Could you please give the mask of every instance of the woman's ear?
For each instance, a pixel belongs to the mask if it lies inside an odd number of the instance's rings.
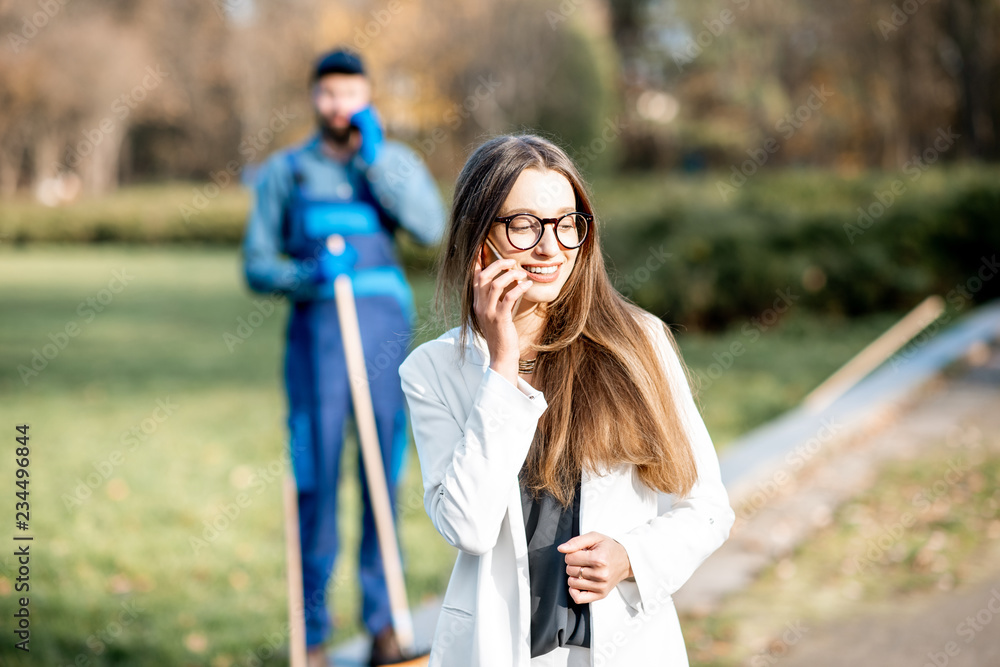
[[[477,258],[480,266],[480,270],[485,269],[489,264],[489,257],[485,242],[484,244],[483,242],[478,248]]]

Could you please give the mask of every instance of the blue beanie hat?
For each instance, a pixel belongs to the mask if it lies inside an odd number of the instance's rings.
[[[355,74],[366,75],[360,55],[348,49],[338,49],[329,52],[319,58],[316,62],[312,78],[313,82],[328,74],[338,73],[345,74]]]

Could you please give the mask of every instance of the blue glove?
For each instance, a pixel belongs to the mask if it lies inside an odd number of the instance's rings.
[[[344,273],[352,273],[358,257],[357,250],[347,245],[341,255],[334,255],[328,251],[324,251],[319,260],[319,265],[317,270],[313,275],[313,282],[321,284],[331,284],[337,275]]]
[[[384,139],[382,127],[378,117],[373,107],[369,105],[352,115],[349,123],[360,131],[361,139],[361,145],[359,149],[359,154],[362,160],[368,165],[372,165],[378,154]]]

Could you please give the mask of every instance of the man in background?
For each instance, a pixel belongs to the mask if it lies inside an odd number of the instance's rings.
[[[343,272],[352,278],[386,479],[395,514],[396,487],[408,441],[406,417],[398,370],[408,348],[414,315],[412,295],[395,255],[394,234],[401,227],[420,243],[430,245],[439,242],[444,226],[444,209],[436,186],[420,159],[404,145],[384,139],[381,123],[371,104],[371,84],[359,55],[338,49],[318,59],[311,76],[311,93],[319,131],[302,145],[273,155],[261,170],[243,244],[245,276],[253,291],[285,294],[291,303],[285,360],[290,449],[298,493],[307,643],[310,666],[326,664],[323,645],[332,631],[325,591],[338,553],[337,492],[346,418],[352,411],[350,390],[332,281]],[[367,483],[359,454],[359,471],[364,509],[359,564],[363,621],[373,639],[371,664],[389,664],[401,658],[392,628],[389,602]]]

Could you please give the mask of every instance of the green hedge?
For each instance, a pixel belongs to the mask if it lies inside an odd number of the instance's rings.
[[[661,174],[620,175],[595,181],[594,188],[605,250],[613,279],[620,290],[647,309],[693,328],[714,329],[783,309],[786,302],[818,312],[848,316],[909,308],[932,292],[950,297],[951,306],[962,306],[1000,296],[1000,280],[993,280],[992,256],[1000,249],[1000,168],[967,166],[919,172],[880,173],[843,178],[829,171],[793,170],[757,174],[735,191],[720,191],[726,175],[685,176]],[[242,238],[250,196],[244,189],[228,188],[209,198],[211,185],[167,184],[128,188],[108,197],[52,209],[26,201],[0,202],[0,242],[18,244],[45,242],[202,243],[236,245]],[[435,250],[421,249],[404,237],[400,250],[408,269],[430,271]]]
[[[106,197],[85,199],[67,206],[45,207],[28,200],[0,201],[0,241],[9,244],[42,243],[92,243],[109,242],[139,244],[177,243],[235,244],[242,238],[250,196],[247,191],[237,187],[230,187],[220,190],[213,184],[169,183],[128,187]]]
[[[929,173],[911,182],[908,176],[886,175],[837,180],[828,174],[789,172],[750,181],[725,202],[704,178],[681,185],[671,183],[652,196],[657,204],[639,203],[646,211],[633,220],[627,216],[628,203],[612,196],[605,227],[604,244],[614,280],[620,290],[651,311],[696,328],[714,329],[766,315],[770,320],[788,304],[818,312],[848,316],[910,308],[931,293],[947,297],[950,305],[959,308],[1000,296],[1000,279],[994,257],[1000,249],[1000,174],[993,168]],[[662,253],[671,254],[658,265]]]

